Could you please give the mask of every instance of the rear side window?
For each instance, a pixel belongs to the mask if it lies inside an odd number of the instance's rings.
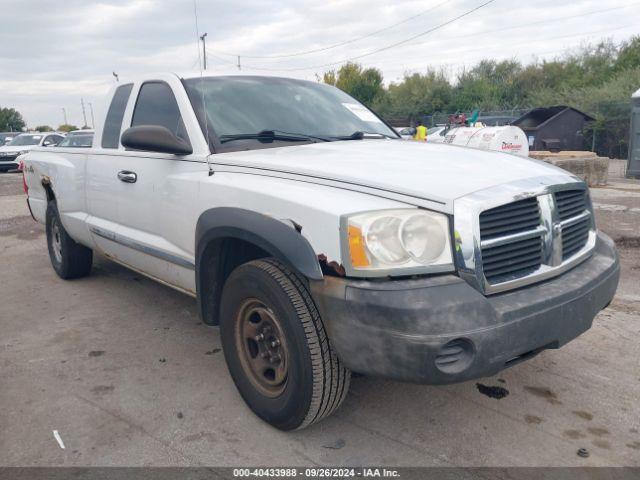
[[[127,104],[132,88],[133,84],[126,84],[118,87],[115,92],[106,117],[101,144],[102,148],[118,148],[120,141],[120,134],[122,122]]]
[[[149,125],[164,126],[177,136],[187,142],[189,141],[176,99],[169,85],[163,82],[149,82],[142,85],[138,97],[133,115],[132,126]]]

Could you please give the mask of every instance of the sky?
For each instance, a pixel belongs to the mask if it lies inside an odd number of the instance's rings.
[[[553,58],[606,37],[618,43],[640,33],[640,0],[495,0],[483,6],[489,0],[247,0],[240,2],[213,0],[0,0],[0,106],[17,108],[29,126],[63,124],[63,107],[71,124],[83,125],[81,98],[85,103],[88,126],[92,124],[90,106],[96,117],[102,114],[104,96],[115,81],[112,71],[123,78],[148,72],[197,70],[202,62],[202,44],[196,39],[206,31],[207,70],[223,73],[237,73],[238,54],[243,73],[289,76],[311,80],[351,58],[365,66],[380,68],[387,83],[400,80],[405,73],[421,72],[430,67],[444,68],[452,78],[463,68],[468,68],[483,58],[516,59],[524,63]]]

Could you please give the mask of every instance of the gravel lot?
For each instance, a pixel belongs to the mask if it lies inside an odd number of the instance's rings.
[[[101,258],[95,259],[93,276],[68,283],[57,278],[49,264],[43,228],[30,219],[18,174],[0,174],[0,282],[2,289],[0,321],[0,466],[107,465],[226,465],[550,466],[640,465],[640,183],[619,180],[610,187],[592,190],[599,227],[617,240],[623,265],[621,285],[614,303],[597,317],[593,329],[560,350],[546,351],[533,360],[476,383],[508,389],[504,399],[489,398],[474,382],[442,387],[419,386],[361,377],[353,379],[350,395],[338,413],[311,429],[292,433],[278,432],[260,421],[245,406],[230,379],[220,349],[218,331],[199,322],[194,300]],[[61,449],[52,434],[56,429],[67,448]],[[586,460],[575,453],[582,446],[591,454]]]

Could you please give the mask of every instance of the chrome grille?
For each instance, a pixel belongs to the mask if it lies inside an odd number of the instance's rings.
[[[542,262],[543,253],[542,230],[537,230],[541,222],[539,205],[536,197],[532,197],[488,210],[481,213],[480,220],[481,253],[485,278],[491,283],[496,283],[506,278],[515,278],[527,275],[538,269]],[[530,235],[532,231],[538,233]],[[523,233],[526,238],[522,238]]]
[[[454,213],[455,258],[459,276],[485,295],[495,294],[553,278],[572,268],[589,257],[596,246],[597,236],[588,191],[584,183],[562,174],[515,181],[477,191],[455,200]]]

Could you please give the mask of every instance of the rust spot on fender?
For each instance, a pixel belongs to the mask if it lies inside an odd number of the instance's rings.
[[[343,265],[335,261],[329,261],[325,254],[318,254],[317,257],[324,275],[330,275],[342,277],[346,276],[346,272]]]

